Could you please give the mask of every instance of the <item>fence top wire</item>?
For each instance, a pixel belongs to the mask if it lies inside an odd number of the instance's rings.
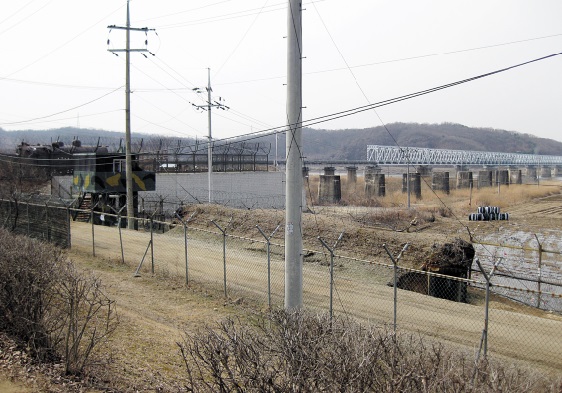
[[[483,242],[477,242],[479,241],[472,240],[473,245],[474,244],[501,248],[513,249],[525,251],[536,252],[548,253],[553,254],[562,255],[562,251],[549,250],[547,249],[541,248],[540,250],[537,248],[517,246],[505,244],[499,244]]]
[[[53,207],[67,208],[75,201],[70,199],[65,199],[48,195],[36,194],[20,194],[8,199],[2,198],[1,201],[6,202],[12,202],[25,203],[30,205],[39,206],[46,207],[44,206]]]

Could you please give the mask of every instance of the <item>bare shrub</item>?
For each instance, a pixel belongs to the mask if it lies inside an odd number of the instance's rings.
[[[30,192],[38,191],[48,183],[49,178],[44,170],[28,163],[20,163],[8,159],[0,161],[0,197],[7,198],[15,193]]]
[[[298,312],[276,311],[255,326],[249,326],[229,319],[214,329],[207,326],[205,331],[192,335],[186,334],[183,341],[178,343],[188,375],[188,391],[241,392],[362,392],[366,391],[385,392],[537,392],[558,391],[562,384],[542,376],[531,374],[518,369],[486,362],[475,363],[467,354],[448,350],[441,344],[429,343],[414,335],[395,335],[388,331],[342,319],[331,320],[326,316],[319,316]]]
[[[57,273],[60,265],[64,264],[65,259],[61,251],[55,248],[21,236],[14,236],[5,230],[0,230],[0,247],[2,251],[0,255],[0,329],[23,340],[35,355],[43,359],[54,357],[53,347],[50,342],[50,334],[48,325],[44,320],[55,301],[52,290],[53,285],[58,279]]]
[[[59,321],[55,329],[51,330],[51,340],[58,353],[63,356],[66,373],[79,374],[83,372],[95,348],[106,342],[108,337],[112,334],[117,326],[118,320],[115,308],[115,302],[108,298],[102,290],[101,280],[97,277],[76,271],[72,264],[66,264],[62,273],[63,279],[53,289],[58,302],[56,311],[59,315],[59,320],[56,314],[50,315],[49,322]]]
[[[95,348],[100,346],[116,328],[117,320],[114,303],[103,293],[100,279],[77,271],[73,265],[60,250],[52,246],[21,236],[13,236],[4,230],[0,230],[0,247],[4,252],[0,254],[0,329],[13,336],[22,339],[33,355],[41,360],[64,359],[66,373],[80,374],[88,363]]]

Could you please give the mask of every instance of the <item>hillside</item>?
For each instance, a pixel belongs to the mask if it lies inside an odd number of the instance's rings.
[[[457,124],[446,123],[438,124],[394,123],[386,126],[387,130],[383,126],[358,130],[354,129],[346,130],[319,130],[307,129],[304,134],[305,155],[310,159],[325,158],[340,160],[358,160],[365,159],[367,145],[393,145],[442,149],[506,152],[517,152],[529,154],[554,155],[562,155],[562,142],[520,133],[509,131],[486,128],[472,128]]]
[[[304,155],[308,159],[343,160],[364,160],[366,156],[366,146],[371,144],[378,145],[392,145],[446,149],[505,152],[517,152],[529,154],[554,155],[562,155],[562,142],[517,132],[487,128],[473,128],[458,124],[448,123],[437,124],[393,123],[387,125],[364,129],[328,130],[305,128],[303,132]],[[86,144],[96,144],[100,137],[100,144],[117,150],[125,134],[117,132],[87,129],[67,128],[38,131],[25,130],[8,132],[0,129],[0,151],[11,153],[22,140],[32,144],[41,143],[50,143],[58,138],[66,143],[70,143],[76,137]],[[166,149],[166,147],[177,148],[178,138],[147,134],[133,133],[133,143],[138,149],[142,138],[144,150]],[[250,140],[250,142],[271,145],[271,155],[274,155],[275,139],[272,135]],[[279,156],[284,154],[285,138],[283,134],[279,138]],[[193,140],[180,138],[181,146],[192,145]],[[245,140],[241,136],[240,141]]]

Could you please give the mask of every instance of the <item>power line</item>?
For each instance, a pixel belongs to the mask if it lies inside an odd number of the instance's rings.
[[[310,127],[310,126],[327,122],[337,119],[353,115],[376,108],[389,105],[425,95],[459,85],[502,73],[537,62],[547,60],[561,55],[562,53],[555,53],[511,66],[486,73],[431,88],[412,93],[373,103],[368,105],[360,106],[305,120],[302,122],[303,126]],[[239,141],[247,141],[278,133],[283,133],[287,131],[287,124],[279,126],[267,128],[251,132],[223,138],[215,139],[215,144],[221,142],[226,143],[235,139]],[[193,145],[186,144],[179,147],[188,147]]]
[[[0,123],[0,125],[7,125],[22,124],[52,117],[61,114],[80,108],[93,103],[100,100],[105,97],[114,93],[119,90],[121,90],[123,86],[119,87],[101,96],[82,104],[72,107],[68,109],[47,115],[26,120],[13,122],[8,122]]]
[[[99,20],[64,43],[40,57],[34,61],[22,67],[6,76],[6,78],[18,73],[26,69],[39,62],[45,58],[51,55],[72,42],[79,37],[91,29],[98,26],[100,22],[104,20],[108,17],[120,10],[123,6],[119,6],[115,11],[113,11],[103,18]],[[0,81],[4,79],[4,77],[0,77]]]

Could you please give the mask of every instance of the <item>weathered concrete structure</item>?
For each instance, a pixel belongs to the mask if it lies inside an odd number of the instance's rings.
[[[325,203],[329,204],[333,203],[337,203],[341,201],[341,181],[339,175],[320,175],[320,179],[318,193],[318,202],[321,204]]]
[[[522,170],[514,168],[513,168],[509,170],[509,175],[511,185],[512,184],[522,184]]]
[[[478,188],[488,187],[492,187],[493,183],[493,171],[489,170],[483,170],[478,172],[478,178],[477,182]]]
[[[432,179],[432,189],[435,191],[442,191],[449,195],[450,191],[450,181],[449,172],[433,172]]]
[[[505,169],[501,169],[496,172],[496,184],[502,186],[500,185],[504,185],[509,186],[510,182],[509,171]]]
[[[529,166],[526,168],[525,175],[526,181],[532,183],[537,181],[537,167],[535,166]]]
[[[355,184],[357,181],[357,167],[355,166],[348,166],[347,168],[346,166],[347,172],[347,180],[348,184]]]
[[[431,176],[432,170],[433,169],[431,166],[427,165],[418,165],[416,168],[417,173],[418,173],[423,177],[427,177]]]
[[[380,173],[375,174],[371,174],[368,180],[365,178],[365,195],[367,198],[378,197],[384,197],[386,194],[385,179],[385,175]]]
[[[460,171],[458,172],[457,173],[457,178],[456,185],[457,189],[470,188],[473,186],[473,173],[470,171]]]
[[[540,169],[540,177],[543,178],[551,178],[552,176],[552,167],[548,166],[542,166]]]
[[[410,195],[414,195],[418,199],[422,199],[421,186],[421,177],[420,173],[410,173],[410,185],[409,187],[410,191]],[[403,174],[402,188],[402,192],[405,193],[408,191],[408,174]]]
[[[324,175],[329,176],[334,176],[336,168],[331,166],[329,167],[324,167]]]

